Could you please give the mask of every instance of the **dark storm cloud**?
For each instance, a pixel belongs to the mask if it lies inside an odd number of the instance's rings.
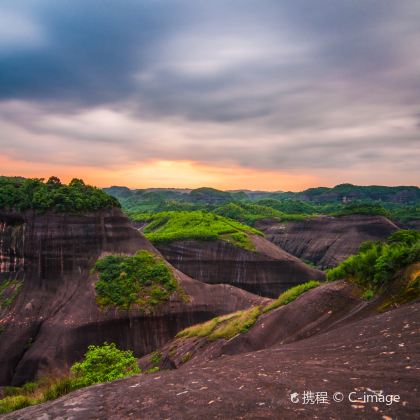
[[[367,165],[369,161],[398,168],[418,153],[420,89],[420,3],[407,0],[398,1],[260,0],[202,1],[126,0],[18,1],[4,0],[0,6],[0,121],[3,126],[2,147],[10,156],[41,159],[45,154],[37,142],[39,153],[33,153],[35,139],[46,135],[48,147],[55,144],[62,152],[61,159],[67,163],[83,162],[97,165],[152,158],[197,160],[209,162],[233,161],[243,166],[279,169],[314,168]],[[92,154],[78,153],[81,144],[90,144]],[[105,148],[99,154],[92,151],[99,145]]]

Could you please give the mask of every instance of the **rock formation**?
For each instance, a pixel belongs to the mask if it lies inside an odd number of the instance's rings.
[[[374,314],[361,304],[361,300],[353,296],[352,288],[340,281],[310,291],[285,307],[281,307],[261,318],[248,334],[248,342],[244,337],[234,355],[224,355],[213,360],[197,357],[184,364],[180,369],[130,377],[122,380],[78,390],[57,400],[38,406],[31,407],[6,415],[4,419],[63,418],[81,419],[112,418],[174,419],[217,418],[248,419],[263,418],[338,418],[342,419],[391,418],[416,418],[420,408],[416,392],[420,377],[420,364],[417,333],[420,326],[420,303],[407,304],[383,314]],[[364,394],[398,395],[400,399],[392,404],[353,401],[357,398],[363,398]],[[325,403],[303,403],[304,392],[323,392],[326,397]]]
[[[325,275],[320,271],[309,267],[300,260],[274,245],[261,236],[249,235],[255,247],[254,251],[247,250],[233,245],[223,240],[207,241],[199,241],[189,240],[157,245],[158,249],[171,264],[184,273],[196,279],[206,283],[217,284],[224,283],[233,285],[262,296],[276,297],[285,290],[295,285],[314,279],[323,280]]]
[[[282,222],[267,220],[258,222],[256,227],[266,234],[266,238],[293,255],[315,264],[322,269],[333,267],[337,265],[349,256],[357,253],[361,243],[370,240],[374,241],[385,239],[399,228],[384,216],[351,215],[339,217],[321,216],[299,221]]]
[[[100,310],[96,303],[94,286],[97,276],[91,273],[91,268],[99,257],[111,253],[132,254],[141,249],[159,253],[131,224],[118,208],[89,214],[74,215],[49,213],[39,215],[31,210],[20,214],[0,212],[0,262],[1,266],[0,323],[0,385],[21,384],[38,376],[68,369],[69,365],[82,357],[88,345],[114,341],[120,348],[131,348],[138,357],[153,350],[175,335],[177,331],[189,325],[260,302],[261,298],[227,285],[212,286],[198,282],[175,270],[174,274],[190,299],[188,303],[178,300],[172,300],[149,315],[137,310],[123,311],[114,309]]]

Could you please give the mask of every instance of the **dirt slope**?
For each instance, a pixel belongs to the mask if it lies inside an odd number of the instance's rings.
[[[385,239],[399,228],[394,223],[382,216],[351,215],[351,216],[336,217],[322,216],[294,222],[260,221],[255,227],[264,232],[269,240],[288,252],[304,260],[312,262],[323,269],[335,266],[349,256],[357,253],[361,243],[370,240],[374,241]]]

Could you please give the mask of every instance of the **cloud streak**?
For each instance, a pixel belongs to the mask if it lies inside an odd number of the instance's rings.
[[[389,183],[418,183],[420,172],[417,163],[420,150],[419,105],[420,75],[420,7],[416,1],[384,2],[277,1],[261,0],[194,2],[184,0],[100,1],[58,3],[51,0],[5,1],[0,5],[0,20],[19,23],[12,32],[11,26],[3,25],[0,31],[0,154],[8,158],[34,164],[53,161],[69,168],[83,167],[123,170],[124,166],[149,165],[153,161],[198,162],[203,166],[307,174],[309,179],[327,179],[331,182],[380,183],[385,173]],[[147,171],[149,186],[154,183],[153,175]]]

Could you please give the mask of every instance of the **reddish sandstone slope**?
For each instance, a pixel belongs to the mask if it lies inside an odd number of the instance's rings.
[[[201,418],[224,419],[294,419],[298,418],[353,419],[415,419],[420,411],[420,404],[417,396],[420,379],[420,303],[413,303],[385,313],[357,318],[337,325],[329,330],[286,344],[279,342],[262,350],[221,357],[215,360],[193,360],[177,370],[164,371],[149,375],[141,375],[76,391],[56,401],[18,411],[3,418],[7,419],[59,418],[86,419],[106,418],[115,419],[139,418],[144,419],[192,419]],[[400,401],[392,404],[376,403],[350,402],[347,397],[352,391],[354,398],[373,391],[400,396]],[[302,404],[302,394],[306,391],[327,393],[327,403],[311,404]],[[338,392],[344,394],[344,402],[335,402],[332,396]],[[300,402],[292,403],[289,396],[296,392]]]
[[[304,260],[312,262],[323,269],[335,266],[351,255],[357,253],[361,243],[370,240],[374,241],[385,239],[399,228],[385,217],[381,216],[349,215],[340,217],[321,216],[298,221],[280,222],[271,220],[259,221],[256,226],[259,230],[263,231],[268,239],[286,251]]]
[[[222,240],[210,241],[201,241],[189,240],[157,245],[158,249],[170,263],[181,271],[194,278],[203,282],[213,284],[227,283],[259,295],[270,297],[276,297],[282,292],[293,286],[300,284],[312,279],[323,280],[325,276],[321,271],[314,269],[292,255],[274,245],[263,237],[250,235],[250,238],[256,249],[252,251],[244,249]]]
[[[141,356],[164,344],[181,329],[198,322],[261,302],[261,298],[229,285],[207,285],[196,281],[175,270],[175,275],[190,298],[188,303],[178,299],[173,299],[150,315],[139,310],[121,311],[113,309],[100,310],[96,304],[94,284],[97,278],[89,272],[99,256],[111,253],[132,254],[141,249],[159,253],[131,224],[118,208],[95,213],[79,215],[22,213],[0,213],[0,282],[11,280],[23,286],[14,303],[0,306],[0,385],[21,384],[37,376],[67,369],[72,362],[81,358],[88,345],[114,341],[119,347],[133,349],[137,356]]]

